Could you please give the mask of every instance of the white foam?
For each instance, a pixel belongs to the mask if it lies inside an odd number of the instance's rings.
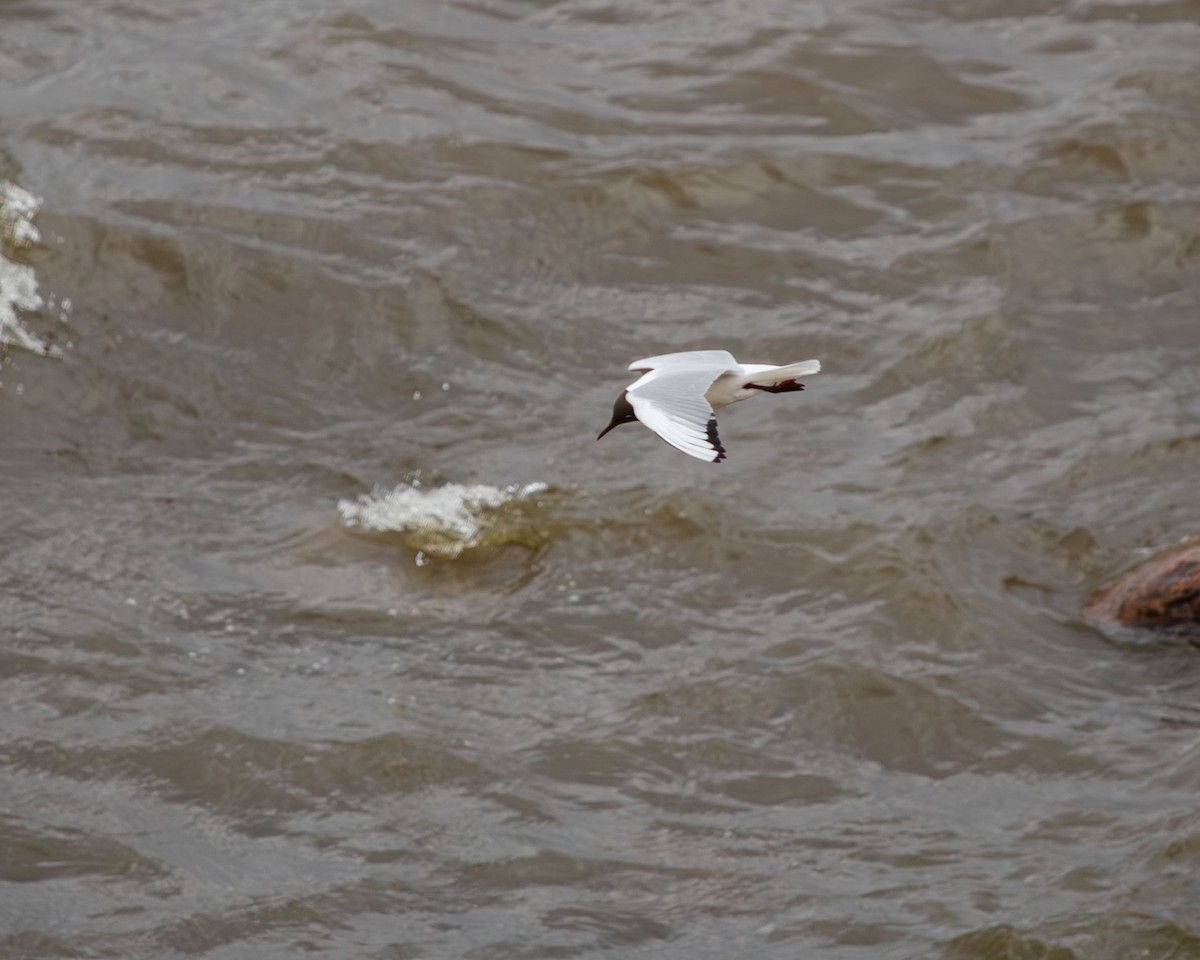
[[[3,252],[22,250],[40,241],[40,234],[32,221],[42,201],[33,194],[7,181],[0,181],[0,344],[12,344],[46,356],[61,356],[61,351],[32,333],[21,321],[17,310],[40,310],[44,305],[32,267],[7,259]]]
[[[338,508],[345,526],[370,532],[393,532],[407,535],[410,542],[422,552],[444,557],[458,557],[465,551],[487,543],[502,542],[508,539],[500,515],[502,508],[515,501],[523,500],[548,489],[548,484],[539,481],[505,486],[446,484],[432,489],[422,489],[417,481],[401,483],[393,489],[339,501]]]

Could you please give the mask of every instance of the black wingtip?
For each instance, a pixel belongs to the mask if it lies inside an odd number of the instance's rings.
[[[715,451],[716,455],[712,462],[717,463],[721,462],[726,459],[726,452],[720,440],[717,430],[717,422],[715,417],[710,417],[707,426],[707,438],[709,443]]]

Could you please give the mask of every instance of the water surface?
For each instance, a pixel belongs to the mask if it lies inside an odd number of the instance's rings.
[[[22,1],[0,12],[0,178],[23,204],[0,231],[0,586],[0,955],[24,958],[812,958],[1199,958],[1200,653],[1183,643],[1103,637],[1078,619],[1088,593],[1144,555],[1200,526],[1200,8],[1194,3],[698,2],[617,0],[248,4]],[[685,458],[634,424],[595,442],[634,358],[687,348],[726,348],[747,361],[823,360],[806,393],[764,398],[722,413],[725,464]],[[355,509],[404,504],[369,525]]]

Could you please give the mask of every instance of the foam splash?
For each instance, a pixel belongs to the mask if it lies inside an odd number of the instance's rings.
[[[401,534],[409,545],[418,550],[418,564],[424,554],[455,559],[470,550],[483,546],[517,543],[531,544],[536,538],[515,512],[506,508],[547,490],[549,485],[540,481],[504,486],[447,484],[423,490],[417,480],[402,483],[391,490],[339,501],[338,510],[346,527],[368,532]]]
[[[61,356],[60,350],[32,333],[21,321],[18,311],[41,310],[44,305],[32,267],[8,259],[6,254],[18,253],[39,242],[40,234],[32,221],[41,204],[40,198],[10,182],[0,180],[0,345],[14,345],[45,356]]]

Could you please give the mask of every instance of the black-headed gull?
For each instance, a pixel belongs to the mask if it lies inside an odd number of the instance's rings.
[[[625,390],[614,403],[612,420],[596,439],[601,438],[616,426],[639,420],[665,441],[688,455],[710,462],[721,462],[727,455],[718,436],[714,410],[763,392],[780,393],[804,390],[804,385],[795,378],[819,373],[821,362],[814,359],[782,366],[739,363],[725,350],[703,350],[668,354],[635,361],[628,368],[643,375]]]

